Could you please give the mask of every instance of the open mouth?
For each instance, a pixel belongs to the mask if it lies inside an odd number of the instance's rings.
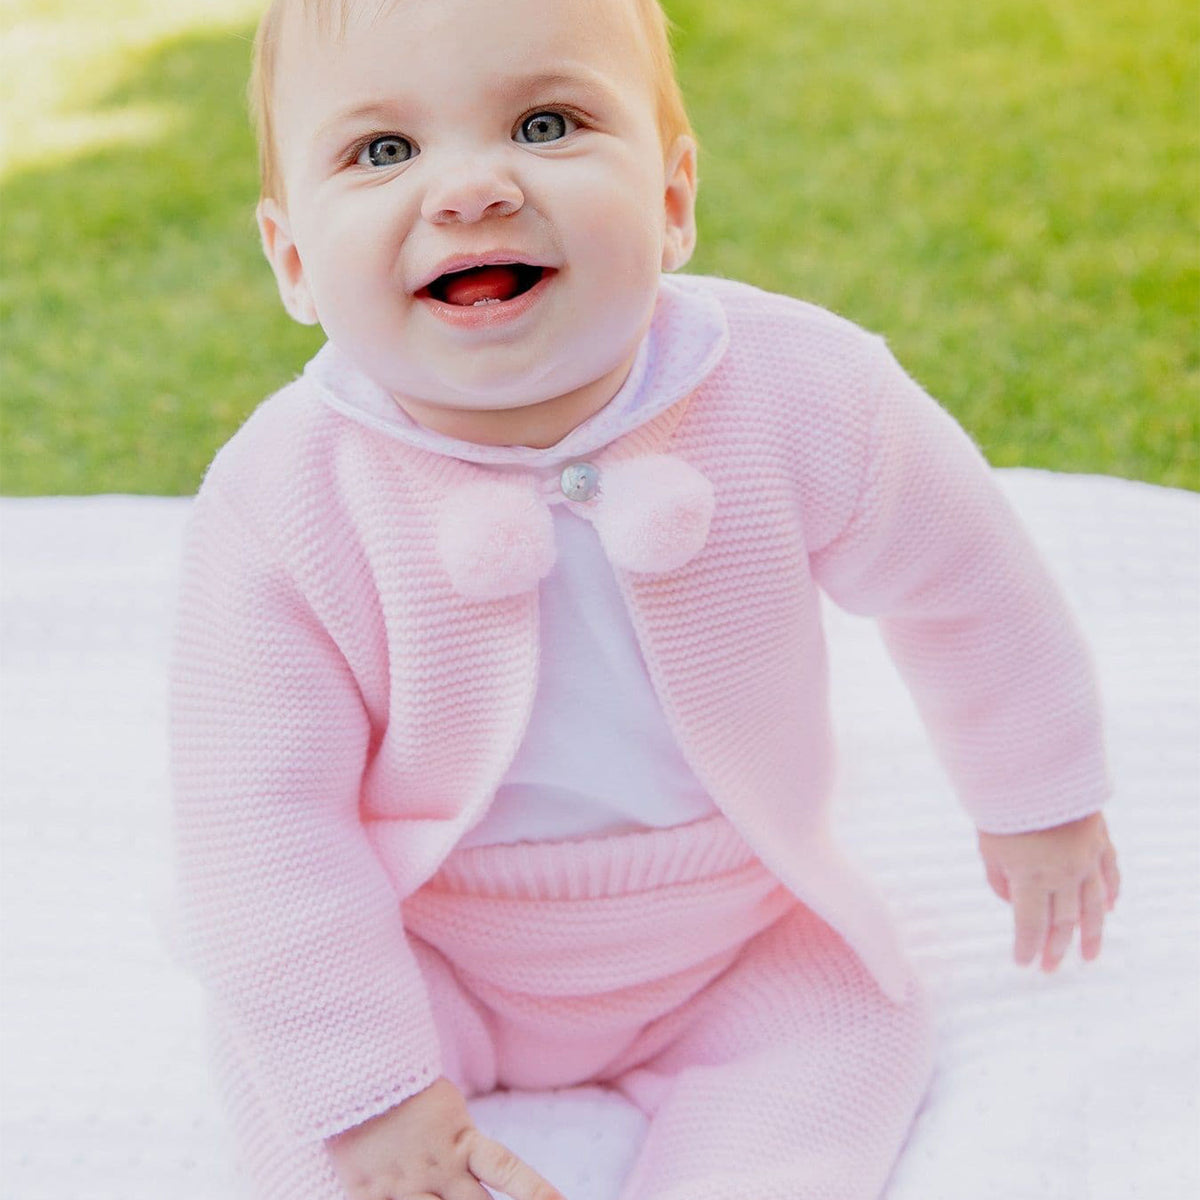
[[[438,301],[458,307],[470,307],[502,303],[521,295],[530,290],[551,272],[548,268],[514,262],[493,264],[443,274],[417,293],[418,297],[429,296]]]

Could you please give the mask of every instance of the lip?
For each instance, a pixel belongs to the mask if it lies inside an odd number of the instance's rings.
[[[557,269],[544,267],[542,277],[533,287],[509,300],[470,306],[452,305],[434,298],[424,287],[415,297],[421,304],[425,305],[434,317],[446,324],[460,329],[490,329],[507,324],[518,319],[538,304],[557,274]],[[466,260],[463,265],[446,267],[432,278],[435,279],[448,271],[463,270],[471,267],[527,260],[511,257],[498,257],[482,261],[478,259]]]
[[[460,254],[445,259],[430,270],[413,290],[414,296],[423,291],[444,274],[492,265],[518,263],[547,270],[553,270],[552,265],[533,257],[529,257],[525,252],[508,248],[501,248],[479,254]]]

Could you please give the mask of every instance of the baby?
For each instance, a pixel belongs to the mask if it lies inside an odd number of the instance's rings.
[[[186,947],[208,993],[215,1060],[249,1185],[256,1200],[482,1200],[485,1184],[518,1200],[555,1200],[561,1193],[471,1123],[465,1099],[494,1089],[610,1085],[651,1118],[622,1200],[873,1200],[883,1190],[928,1082],[932,1061],[927,1003],[878,896],[839,853],[828,832],[834,764],[819,593],[878,622],[978,834],[988,882],[1015,910],[1015,960],[1055,969],[1079,927],[1084,959],[1094,959],[1119,878],[1100,808],[1109,794],[1092,668],[1070,615],[968,436],[899,368],[881,340],[814,306],[722,279],[677,275],[695,245],[696,154],[655,0],[275,0],[257,40],[256,91],[264,175],[259,228],[287,312],[329,337],[301,377],[262,405],[210,466],[189,523],[172,674],[172,754]]]

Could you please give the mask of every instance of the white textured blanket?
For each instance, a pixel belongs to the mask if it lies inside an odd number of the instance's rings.
[[[872,625],[829,611],[843,766],[839,815],[847,843],[881,881],[940,1004],[941,1044],[935,1080],[887,1195],[890,1200],[1194,1200],[1200,1193],[1197,1103],[1200,1077],[1200,496],[1106,478],[1005,470],[998,475],[1047,555],[1091,638],[1104,689],[1117,794],[1108,814],[1125,878],[1100,961],[1084,967],[1076,954],[1051,978],[1012,967],[1010,913],[986,888],[970,824],[956,805]],[[2,718],[3,1014],[0,1197],[9,1200],[225,1200],[234,1196],[224,1133],[205,1073],[196,986],[167,958],[162,934],[170,907],[163,679],[180,535],[187,500],[93,496],[0,501],[3,601]],[[573,1200],[614,1200],[643,1133],[642,1115],[598,1088],[542,1095],[498,1094],[471,1103],[479,1125],[523,1154]]]

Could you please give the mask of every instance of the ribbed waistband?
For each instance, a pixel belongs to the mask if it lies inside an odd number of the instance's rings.
[[[623,895],[725,874],[757,861],[757,857],[722,813],[687,824],[579,839],[473,846],[454,850],[425,886],[432,890],[498,898],[580,900]]]

